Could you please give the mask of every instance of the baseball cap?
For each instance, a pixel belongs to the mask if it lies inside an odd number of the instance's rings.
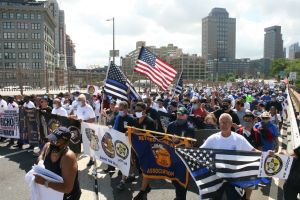
[[[179,114],[184,115],[184,114],[188,115],[189,113],[189,112],[185,107],[181,107],[177,110],[177,114]]]
[[[60,127],[56,129],[49,135],[46,137],[51,141],[55,141],[59,139],[63,139],[69,141],[71,137],[71,134],[69,129],[65,127],[61,127],[63,126]]]

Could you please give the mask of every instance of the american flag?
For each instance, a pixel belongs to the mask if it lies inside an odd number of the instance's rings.
[[[105,80],[104,90],[107,94],[117,98],[121,100],[128,101],[129,101],[127,92],[129,88],[130,90],[130,91],[129,95],[130,99],[141,99],[140,95],[136,92],[132,84],[131,83],[123,73],[119,67],[117,66],[112,62],[111,62],[108,73],[106,81]]]
[[[181,73],[178,80],[177,84],[174,90],[174,95],[176,95],[181,94],[183,89],[183,85],[182,72]]]
[[[147,49],[143,47],[142,47],[135,67],[134,70],[135,71],[145,75],[152,81],[156,84],[164,91],[167,89],[174,79],[177,73],[175,69],[169,64],[163,61],[163,60],[156,56]]]
[[[199,188],[200,199],[213,198],[220,190],[224,182],[229,182],[234,185],[239,187],[244,188],[259,184],[261,182],[261,178],[256,177],[258,176],[261,154],[260,152],[254,152],[236,151],[230,150],[210,149],[188,148],[176,148],[176,152],[177,154],[185,164],[191,175]]]

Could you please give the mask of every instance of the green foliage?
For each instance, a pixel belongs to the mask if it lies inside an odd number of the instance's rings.
[[[288,60],[283,58],[281,59],[277,59],[273,60],[270,66],[272,75],[274,76],[279,74],[280,71],[284,71],[290,64],[290,60]]]

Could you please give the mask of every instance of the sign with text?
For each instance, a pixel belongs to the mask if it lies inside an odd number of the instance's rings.
[[[0,115],[0,137],[10,138],[14,138],[19,139],[20,137],[19,119],[19,115],[18,111],[14,110],[4,110],[4,112],[1,112]]]

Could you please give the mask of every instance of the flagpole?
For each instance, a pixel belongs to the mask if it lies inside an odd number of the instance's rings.
[[[192,138],[187,137],[183,137],[175,135],[173,135],[165,133],[158,132],[144,129],[142,129],[130,126],[126,126],[126,128],[129,128],[134,129],[140,131],[150,131],[148,132],[154,133],[160,135],[174,137],[182,139],[186,139],[193,142],[197,142],[197,140]]]
[[[183,72],[183,68],[178,79],[176,85],[173,89],[173,93],[172,98],[172,100],[175,95],[175,92],[176,88],[178,85],[178,84]]]

